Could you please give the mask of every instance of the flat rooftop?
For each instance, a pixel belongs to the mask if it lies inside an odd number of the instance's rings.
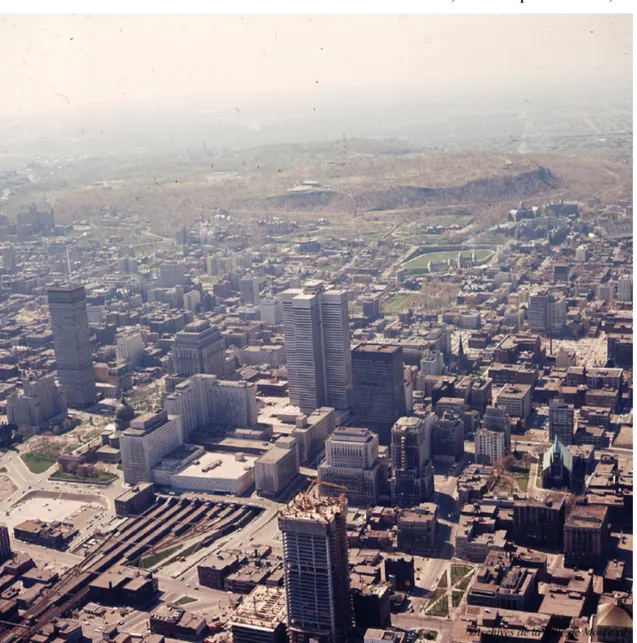
[[[235,480],[239,478],[249,469],[253,468],[256,457],[247,455],[243,455],[243,460],[236,460],[239,454],[207,452],[197,460],[186,467],[173,477],[177,479],[182,478],[189,478],[194,477],[220,479]]]
[[[566,527],[583,528],[593,529],[601,527],[607,516],[608,508],[602,505],[576,505],[571,512],[566,522]]]

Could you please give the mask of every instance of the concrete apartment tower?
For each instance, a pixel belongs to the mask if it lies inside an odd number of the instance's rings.
[[[96,403],[97,395],[87,312],[86,296],[84,286],[77,284],[64,284],[48,288],[48,301],[53,334],[57,373],[59,381],[69,407],[86,407]]]
[[[282,294],[284,332],[290,401],[304,413],[309,413],[323,406],[329,406],[343,411],[350,407],[353,387],[348,304],[348,293],[342,290],[324,290],[322,282],[313,281],[305,284],[304,289],[289,289]]]
[[[279,515],[279,524],[282,534],[288,628],[291,643],[309,643],[314,640],[320,643],[344,643],[347,639],[351,621],[351,613],[349,591],[349,574],[346,519],[348,506],[345,497],[331,498],[313,496],[309,494],[299,494]]]

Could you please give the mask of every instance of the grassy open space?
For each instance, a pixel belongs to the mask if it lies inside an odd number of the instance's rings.
[[[179,545],[167,549],[147,557],[141,559],[138,566],[142,569],[149,569],[153,567],[157,564],[178,550],[181,547]]]
[[[40,454],[33,452],[21,454],[21,457],[32,474],[40,474],[48,470],[51,466],[57,462],[57,458],[47,455]]]
[[[447,588],[448,586],[448,574],[446,570],[441,577],[438,583],[437,587],[440,588]]]
[[[448,597],[444,595],[427,613],[428,615],[433,616],[449,616],[449,606]]]
[[[452,607],[458,607],[460,604],[462,600],[464,592],[460,591],[453,591],[452,594]]]
[[[425,253],[411,260],[404,266],[407,272],[413,274],[423,273],[428,271],[428,264],[432,262],[436,263],[448,261],[450,259],[457,260],[459,253],[464,258],[469,258],[475,254],[476,261],[483,262],[495,253],[493,250],[476,250],[474,251],[464,251],[434,252]]]
[[[458,583],[455,587],[459,590],[464,590],[468,587],[471,582],[472,578],[472,575],[470,575],[465,578]]]
[[[51,479],[72,481],[75,482],[98,482],[105,483],[110,482],[117,478],[117,475],[106,471],[99,471],[98,475],[94,477],[84,477],[59,471],[51,475]]]
[[[507,463],[496,485],[496,490],[511,493],[519,491],[526,492],[528,488],[530,471],[530,461],[527,459],[518,459],[512,456],[506,459]]]
[[[161,565],[161,567],[166,567],[178,561],[182,557],[186,558],[196,553],[202,546],[202,541],[199,541],[181,551],[175,556],[171,558]]]
[[[196,602],[198,599],[192,597],[186,596],[181,597],[181,598],[174,602],[174,605],[178,606],[182,606],[193,602]]]
[[[437,602],[445,593],[445,588],[439,588],[435,589],[429,600],[427,605],[430,606]]]
[[[452,564],[451,569],[451,580],[452,586],[455,586],[455,583],[461,579],[474,569],[468,565],[456,564]]]
[[[381,308],[383,313],[390,315],[398,314],[400,312],[416,305],[421,298],[417,292],[412,295],[410,294],[394,294],[381,304]]]

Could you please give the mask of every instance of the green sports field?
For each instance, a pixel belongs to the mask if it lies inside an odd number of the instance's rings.
[[[422,254],[405,264],[405,268],[408,272],[413,274],[427,272],[429,262],[438,263],[448,261],[450,258],[455,261],[460,253],[459,251],[450,251],[448,252],[432,252]],[[474,253],[477,262],[482,262],[491,257],[495,251],[492,250],[478,250],[474,251],[462,251],[462,256],[469,259]]]

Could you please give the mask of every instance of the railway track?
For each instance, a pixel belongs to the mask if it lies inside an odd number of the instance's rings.
[[[210,531],[204,541],[213,540],[253,519],[261,508],[231,504],[223,505],[216,500],[207,511],[201,511],[201,506],[187,499],[180,501],[169,498],[154,505],[138,516],[129,518],[80,562],[69,570],[59,582],[26,611],[21,623],[0,623],[0,627],[6,626],[7,630],[0,634],[0,643],[26,643],[47,624],[64,615],[82,603],[88,594],[90,581],[118,563],[131,563],[159,545],[161,549],[176,544],[180,544],[195,536]],[[185,519],[192,526],[183,533],[174,533],[178,526],[174,523],[183,523]],[[187,508],[192,511],[197,520],[187,520]]]

